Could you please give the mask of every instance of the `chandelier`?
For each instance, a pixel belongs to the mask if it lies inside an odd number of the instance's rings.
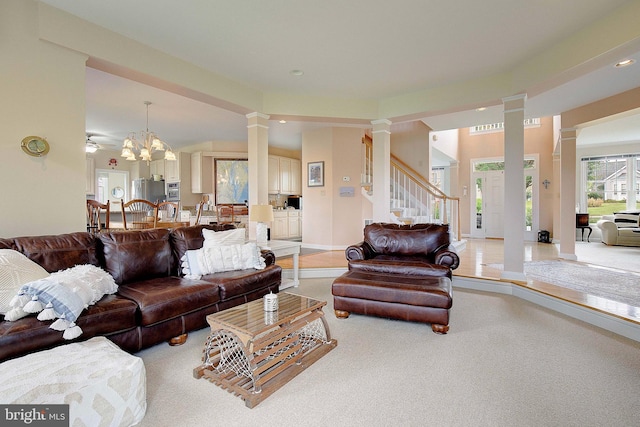
[[[155,151],[165,151],[164,160],[176,161],[176,157],[169,145],[159,139],[155,133],[149,131],[148,123],[149,119],[149,106],[153,103],[145,101],[147,117],[146,124],[146,130],[138,132],[131,132],[124,140],[122,148],[121,156],[131,161],[137,160],[134,150],[138,152],[141,160],[146,161],[149,165],[152,155]]]

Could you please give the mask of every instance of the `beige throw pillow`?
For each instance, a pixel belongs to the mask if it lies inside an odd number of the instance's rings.
[[[21,253],[10,249],[0,249],[0,314],[5,314],[11,309],[10,302],[24,284],[48,277],[49,273],[39,265]]]

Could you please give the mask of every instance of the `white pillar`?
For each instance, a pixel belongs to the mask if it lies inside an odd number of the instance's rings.
[[[626,209],[631,210],[636,210],[637,197],[636,184],[637,186],[636,169],[636,157],[629,157],[626,161],[627,181],[626,179],[627,192],[626,201],[627,199]]]
[[[268,124],[269,116],[256,112],[246,115],[248,122],[248,163],[249,207],[253,205],[263,205],[268,204]],[[249,222],[249,238],[254,240],[256,236],[255,229],[255,223]]]
[[[560,250],[559,257],[564,259],[573,260],[577,260],[575,253],[575,231],[576,181],[576,146],[577,128],[566,128],[560,130],[561,137],[560,146]]]
[[[374,222],[389,222],[390,208],[391,183],[390,178],[390,133],[391,121],[384,119],[372,121],[373,129],[372,133],[373,139],[373,175],[374,179],[373,204],[373,218]]]
[[[524,176],[523,172],[524,152],[524,109],[526,93],[503,99],[504,111],[504,119],[505,185],[504,190],[505,194],[504,201],[504,268],[501,277],[510,280],[527,281],[524,272],[524,233],[525,223]]]

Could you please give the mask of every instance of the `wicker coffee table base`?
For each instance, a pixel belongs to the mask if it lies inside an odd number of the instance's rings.
[[[330,338],[328,328],[322,310],[314,310],[288,323],[274,325],[273,329],[262,335],[258,336],[244,344],[242,339],[233,332],[225,329],[213,329],[205,344],[203,352],[203,364],[194,369],[194,378],[203,377],[243,399],[247,407],[252,408],[269,396],[324,355],[336,347],[338,341]]]

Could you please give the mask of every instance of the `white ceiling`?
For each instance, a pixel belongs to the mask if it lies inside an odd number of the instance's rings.
[[[274,0],[270,1],[170,0],[43,0],[43,2],[262,92],[285,93],[336,98],[382,99],[455,84],[511,70],[624,5],[638,0],[496,0],[447,2],[428,0],[324,0],[320,2],[297,0]],[[175,148],[205,141],[246,141],[246,118],[240,114],[92,69],[87,69],[87,131],[97,134],[93,139],[101,143],[119,143],[129,131],[145,128],[145,101],[150,100],[149,127]],[[620,70],[605,62],[595,69],[572,70],[556,77],[557,83],[544,88],[527,88],[526,116],[533,117],[552,115],[640,86],[640,63]],[[502,105],[495,105],[480,113],[464,105],[450,113],[421,117],[435,131],[502,121]],[[615,130],[615,139],[640,140],[640,115],[628,115],[615,125],[603,123],[581,132],[578,143],[609,143]],[[302,130],[332,124],[300,121],[293,119],[286,124],[270,121],[269,144],[299,150]],[[640,42],[620,51],[640,62]],[[303,76],[290,75],[293,69],[304,70]]]

